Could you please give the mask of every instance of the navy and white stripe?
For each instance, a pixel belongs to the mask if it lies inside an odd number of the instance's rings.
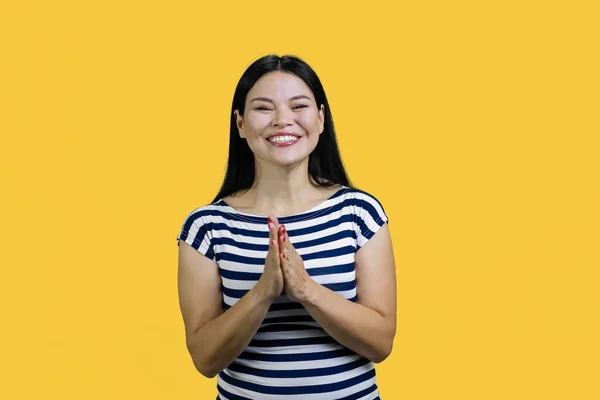
[[[301,400],[349,399],[364,400],[379,399],[373,363],[338,343],[321,328],[302,305],[283,295],[274,301],[257,332],[243,353],[219,374],[217,386],[220,400],[281,399],[282,397]],[[306,268],[312,279],[351,301],[356,302],[357,298],[354,262],[356,252],[389,220],[379,200],[366,192],[344,186],[326,201],[304,213],[279,218],[279,222],[285,225],[291,242],[302,257]],[[221,200],[199,208],[188,215],[178,237],[218,264],[222,282],[224,310],[228,310],[256,284],[262,273],[268,249],[269,235],[266,217],[239,212]]]

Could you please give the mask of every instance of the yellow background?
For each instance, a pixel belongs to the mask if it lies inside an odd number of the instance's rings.
[[[388,213],[396,256],[398,283],[398,328],[393,354],[377,368],[382,399],[600,399],[599,304],[600,229],[599,98],[599,3],[595,1],[425,1],[348,3],[316,1],[286,2],[23,1],[0,0],[1,302],[2,306],[0,399],[215,399],[217,383],[197,373],[186,350],[176,287],[176,236],[187,213],[211,200],[221,183],[226,160],[231,99],[239,76],[254,59],[269,53],[298,55],[311,64],[321,78],[329,98],[344,161],[355,184],[379,198]]]

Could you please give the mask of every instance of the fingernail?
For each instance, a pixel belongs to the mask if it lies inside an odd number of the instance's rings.
[[[283,232],[285,235],[286,230],[285,226],[283,226]]]
[[[270,216],[269,215],[268,220],[269,223],[273,221],[272,220]]]

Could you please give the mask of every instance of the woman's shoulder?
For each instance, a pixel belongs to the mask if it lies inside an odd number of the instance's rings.
[[[190,212],[187,215],[184,219],[184,226],[187,225],[189,226],[193,224],[199,225],[203,225],[209,220],[211,216],[219,215],[223,205],[221,201],[217,201],[215,202],[196,207]]]
[[[388,217],[382,203],[374,193],[354,187],[349,187],[347,191],[344,194],[345,200],[349,206],[350,204],[354,213],[361,220],[371,220],[379,222],[388,222]]]
[[[361,189],[354,187],[348,187],[344,194],[348,197],[360,202],[360,201],[364,201],[377,204],[381,207],[381,203],[376,195],[371,192]]]
[[[356,188],[353,188],[348,191],[349,201],[352,207],[356,225],[358,249],[365,245],[384,224],[389,222],[389,218],[382,204],[376,196],[370,192]]]
[[[178,245],[180,240],[184,241],[207,257],[215,261],[215,256],[211,241],[212,233],[212,224],[210,215],[214,213],[215,208],[215,204],[211,203],[195,208],[185,217],[178,234],[176,238]]]

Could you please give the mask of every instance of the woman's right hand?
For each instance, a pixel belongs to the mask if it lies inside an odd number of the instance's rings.
[[[269,247],[265,262],[264,270],[257,284],[261,286],[261,292],[271,300],[273,300],[282,294],[284,286],[283,274],[280,267],[278,237],[277,234],[279,226],[278,220],[274,217],[269,217],[270,222],[268,223],[269,231]]]

